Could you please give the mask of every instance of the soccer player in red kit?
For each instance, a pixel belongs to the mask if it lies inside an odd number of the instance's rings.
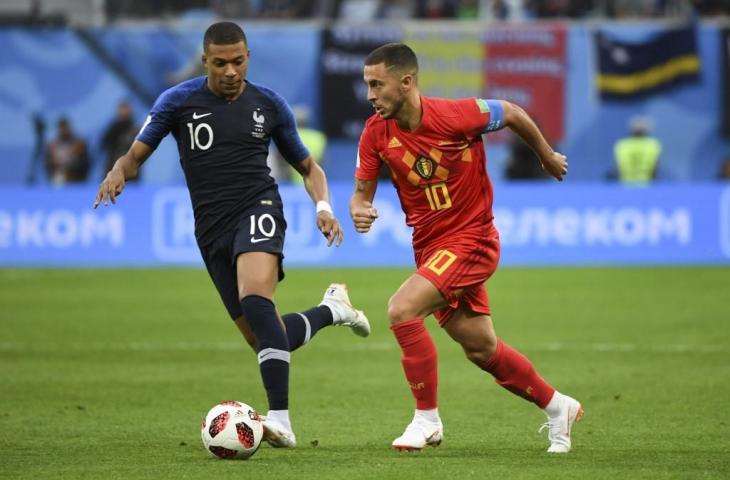
[[[508,127],[526,141],[537,154],[545,170],[560,181],[567,172],[567,158],[552,149],[530,117],[518,106],[505,101],[472,98],[451,100],[421,96],[417,86],[418,63],[415,53],[405,44],[392,43],[377,48],[365,59],[364,78],[368,88],[368,100],[377,111],[366,123],[360,139],[356,171],[356,187],[350,203],[350,212],[357,232],[366,233],[378,216],[372,202],[376,191],[379,168],[383,162],[387,164],[409,226],[413,227],[413,245],[417,269],[391,297],[388,307],[391,328],[402,350],[402,366],[416,403],[414,419],[391,445],[398,450],[418,450],[427,445],[436,446],[443,440],[443,428],[437,406],[437,351],[422,320],[432,313],[447,333],[461,345],[468,359],[480,368],[494,376],[499,385],[535,404],[546,413],[550,444],[547,452],[566,453],[571,449],[570,428],[584,413],[578,401],[557,391],[540,376],[528,359],[496,336],[484,283],[496,270],[500,249],[498,233],[493,223],[492,205],[493,191],[488,175],[482,134]]]

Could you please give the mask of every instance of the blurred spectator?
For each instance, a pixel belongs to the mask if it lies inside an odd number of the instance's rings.
[[[720,171],[718,175],[718,179],[726,181],[730,181],[730,155],[723,160],[723,161],[721,165]]]
[[[203,53],[202,47],[192,56],[191,56],[187,63],[183,65],[175,71],[166,75],[166,80],[169,86],[172,86],[187,80],[200,76],[208,74],[203,63],[201,60]]]
[[[530,11],[532,16],[540,18],[581,18],[592,12],[595,6],[593,0],[526,0],[525,5],[526,9]],[[600,2],[604,5],[612,3],[611,0]]]
[[[30,167],[28,172],[27,183],[32,184],[36,183],[36,175],[40,165],[42,164],[46,148],[46,142],[45,138],[46,124],[44,118],[38,111],[33,114],[34,136],[34,146],[30,163]]]
[[[608,16],[614,18],[644,18],[657,17],[662,13],[660,10],[661,5],[655,0],[612,0],[608,5]]]
[[[730,1],[726,0],[690,0],[695,13],[701,16],[726,16],[730,15]]]
[[[67,183],[82,182],[86,180],[89,170],[89,161],[86,142],[74,133],[70,121],[63,116],[57,123],[58,135],[48,146],[46,161],[46,169],[49,180],[56,185],[62,185]]]
[[[493,0],[489,6],[490,12],[490,16],[498,20],[506,20],[509,16],[509,8],[504,0]]]
[[[452,0],[418,0],[416,4],[416,17],[424,19],[434,19],[451,18],[455,16],[454,1]]]
[[[457,5],[456,10],[456,17],[460,19],[467,20],[475,19],[479,18],[479,0],[460,0]]]
[[[416,6],[414,0],[392,0],[390,1],[381,1],[377,10],[376,17],[380,19],[393,20],[406,20],[414,17],[416,13]]]
[[[549,174],[543,169],[538,158],[529,146],[517,135],[513,135],[510,147],[510,154],[506,164],[505,177],[510,180],[538,180],[551,178]]]
[[[377,18],[394,19],[420,18],[427,19],[458,18],[467,19],[503,19],[512,20],[525,18],[525,13],[534,18],[583,18],[593,15],[597,17],[622,18],[685,17],[693,11],[699,16],[726,16],[730,14],[730,0],[305,0],[117,0],[103,2],[106,17],[110,22],[132,18],[153,18],[181,16],[193,11],[208,12],[223,18],[299,19],[308,18],[338,18],[363,21]]]
[[[354,20],[365,21],[374,19],[378,9],[379,5],[377,0],[341,0],[337,8],[337,17],[346,20]]]
[[[118,107],[116,116],[104,132],[101,142],[101,146],[106,156],[105,164],[102,177],[103,178],[113,166],[116,160],[122,155],[127,152],[128,147],[134,139],[138,130],[134,120],[131,105],[127,102],[121,102]]]
[[[263,2],[260,2],[257,14],[257,18],[287,19],[306,18],[311,15],[314,2],[312,1],[284,0],[267,0]]]
[[[661,150],[661,144],[659,140],[651,136],[652,122],[648,117],[638,116],[630,119],[630,136],[617,141],[614,146],[614,154],[619,182],[628,185],[648,185],[656,176],[657,167]]]
[[[252,2],[245,0],[210,0],[210,7],[215,14],[222,18],[248,18],[252,13],[252,8],[250,4]]]
[[[321,164],[327,144],[327,138],[324,133],[309,126],[310,122],[310,111],[308,107],[304,105],[298,105],[291,107],[297,124],[297,133],[309,152],[311,157],[316,163]],[[279,183],[291,182],[299,184],[303,183],[303,179],[300,173],[287,163],[275,146],[272,143],[267,160],[267,164],[270,169],[271,176]]]
[[[303,105],[297,105],[292,107],[297,124],[297,130],[302,141],[309,151],[312,158],[316,163],[321,164],[327,144],[327,138],[324,133],[316,129],[310,127],[310,113],[309,108]],[[290,166],[290,179],[296,183],[303,183],[303,178],[294,168]]]

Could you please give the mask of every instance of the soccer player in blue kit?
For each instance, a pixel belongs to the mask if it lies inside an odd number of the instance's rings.
[[[328,202],[328,187],[324,172],[311,157],[299,138],[291,109],[283,98],[271,90],[245,80],[250,54],[243,30],[236,23],[220,22],[209,27],[205,34],[202,60],[209,75],[185,81],[163,92],[156,101],[143,127],[127,153],[119,158],[100,186],[94,205],[115,203],[127,180],[136,177],[139,168],[169,132],[176,140],[194,212],[196,239],[209,274],[235,324],[257,354],[261,376],[268,398],[269,410],[264,419],[264,437],[273,447],[295,447],[296,441],[289,418],[288,397],[290,352],[307,343],[318,330],[329,325],[347,325],[359,336],[369,336],[370,326],[364,313],[351,306],[344,284],[333,284],[328,287],[320,304],[306,311],[279,316],[273,302],[276,286],[283,278],[283,248],[286,225],[279,191],[266,162],[270,140],[274,141],[285,159],[303,176],[305,188],[316,205],[316,224],[330,246],[340,244],[344,236]]]

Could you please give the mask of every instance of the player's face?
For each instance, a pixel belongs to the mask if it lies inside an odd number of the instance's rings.
[[[405,102],[406,98],[405,92],[403,86],[403,77],[387,69],[384,63],[373,65],[366,65],[364,68],[364,80],[367,86],[367,98],[381,118],[386,119],[396,117],[401,110]]]
[[[242,90],[247,71],[250,53],[243,41],[235,44],[221,45],[213,43],[209,44],[202,58],[203,62],[207,69],[208,75],[208,84],[213,93],[228,98],[236,98]]]

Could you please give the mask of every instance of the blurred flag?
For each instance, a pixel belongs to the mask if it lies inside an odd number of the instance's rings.
[[[653,93],[678,84],[698,81],[701,65],[695,39],[695,30],[692,26],[683,28],[667,30],[644,42],[638,43],[631,43],[615,40],[605,33],[597,32],[595,37],[599,64],[599,69],[596,82],[602,97],[613,99],[628,99]]]
[[[362,130],[364,121],[374,113],[373,106],[367,101],[367,87],[363,80],[363,67],[366,56],[374,49],[386,43],[401,41],[403,35],[399,27],[387,25],[374,27],[366,25],[358,26],[347,24],[341,24],[322,29],[320,64],[320,107],[323,114],[323,128],[326,135],[331,138],[358,139]]]
[[[567,56],[567,45],[568,27],[560,22],[536,26],[508,25],[490,26],[484,34],[485,43],[484,52],[485,98],[496,98],[511,101],[523,107],[538,124],[551,143],[562,141],[564,133],[564,121],[566,100],[565,91],[568,73]],[[490,142],[501,141],[510,143],[513,139],[506,129],[490,136]]]

